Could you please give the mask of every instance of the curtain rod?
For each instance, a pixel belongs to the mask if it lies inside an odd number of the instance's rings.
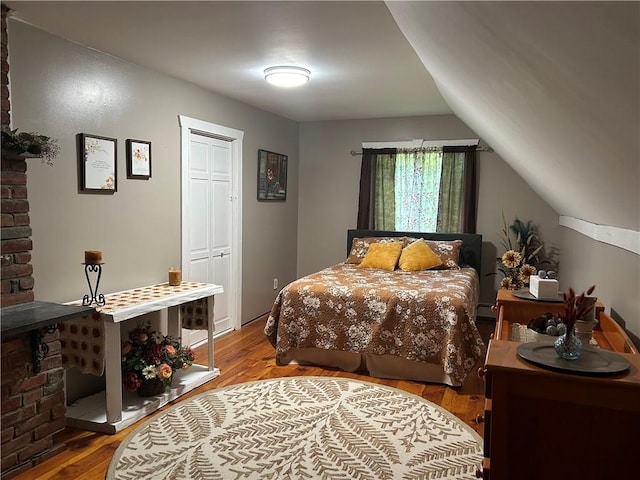
[[[495,152],[492,148],[488,146],[484,147],[477,146],[475,151],[488,152]],[[428,147],[426,148],[422,148],[422,150],[431,151],[438,151],[442,149],[442,147]],[[353,157],[354,156],[362,155],[362,151],[351,150],[350,153]]]

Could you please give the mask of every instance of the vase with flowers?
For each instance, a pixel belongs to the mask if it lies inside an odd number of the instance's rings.
[[[149,324],[129,331],[128,340],[122,344],[122,373],[123,385],[128,391],[136,392],[141,396],[153,396],[164,392],[171,383],[175,372],[181,369],[186,370],[193,364],[194,354],[190,348],[182,346],[179,339],[164,335],[152,329]]]
[[[517,218],[508,226],[503,212],[502,216],[503,226],[500,236],[502,245],[506,250],[504,254],[497,258],[498,268],[503,277],[500,288],[515,290],[528,286],[531,275],[535,275],[540,268],[544,266],[554,275],[557,269],[556,252],[547,252],[536,226],[532,221],[524,222]]]
[[[586,291],[577,296],[573,288],[569,288],[568,293],[563,294],[564,309],[561,314],[561,318],[566,326],[566,332],[555,340],[554,344],[554,348],[558,356],[563,359],[570,360],[575,360],[580,357],[584,349],[582,341],[575,335],[575,322],[588,316],[594,308],[595,302],[590,301],[590,296],[595,288],[595,284]]]

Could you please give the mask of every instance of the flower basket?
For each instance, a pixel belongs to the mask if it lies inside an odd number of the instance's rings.
[[[182,345],[179,339],[164,335],[154,330],[148,325],[135,329],[129,332],[128,339],[122,346],[122,379],[125,389],[132,392],[137,391],[139,395],[143,397],[153,396],[163,393],[166,387],[170,385],[176,370],[186,370],[193,364],[194,355],[191,349]]]
[[[150,397],[158,395],[164,393],[167,385],[164,381],[157,377],[143,381],[137,391],[138,395],[141,397]],[[170,385],[170,382],[167,384]]]

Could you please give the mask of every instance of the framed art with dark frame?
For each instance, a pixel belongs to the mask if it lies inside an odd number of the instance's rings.
[[[127,179],[149,179],[151,176],[151,142],[142,140],[126,139]]]
[[[258,170],[257,193],[257,199],[261,201],[286,201],[287,177],[287,168],[288,156],[265,150],[258,149]]]
[[[80,133],[78,136],[78,150],[80,181],[80,190],[86,192],[113,193],[117,191],[117,139],[113,138],[90,134]]]

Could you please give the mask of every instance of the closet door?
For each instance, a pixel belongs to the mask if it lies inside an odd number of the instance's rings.
[[[228,300],[232,297],[231,260],[234,253],[232,249],[232,184],[231,145],[228,141],[191,133],[189,155],[190,206],[188,214],[190,235],[188,280],[223,285],[224,293],[215,296],[214,321],[214,330],[217,335],[233,327]],[[189,343],[193,344],[206,339],[206,331],[198,331],[184,330],[183,338],[189,338]]]

